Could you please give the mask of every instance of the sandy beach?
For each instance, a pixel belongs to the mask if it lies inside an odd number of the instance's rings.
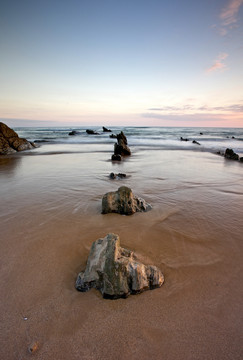
[[[42,359],[73,360],[134,359],[177,360],[242,359],[242,300],[243,290],[242,279],[243,189],[242,164],[206,152],[154,150],[134,152],[120,164],[110,162],[110,145],[99,147],[91,144],[76,152],[68,144],[61,154],[58,144],[50,154],[40,150],[11,156],[0,157],[0,205],[1,307],[1,335],[0,358],[6,360]],[[111,232],[118,234],[123,247],[133,250],[144,263],[159,266],[165,277],[165,283],[161,288],[117,300],[104,300],[97,290],[81,293],[75,290],[75,282],[78,272],[84,269],[92,242]],[[134,193],[152,204],[153,208],[150,212],[124,216],[116,214],[101,215],[101,199],[106,192],[116,190],[122,185],[130,186]],[[127,178],[118,181],[110,180],[108,176],[111,171],[127,173]],[[27,349],[35,343],[38,348],[31,354]]]

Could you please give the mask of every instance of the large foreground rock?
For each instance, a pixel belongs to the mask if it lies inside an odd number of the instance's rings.
[[[30,142],[23,138],[19,138],[18,134],[4,123],[0,122],[0,155],[6,155],[25,150],[27,150],[35,148],[35,145],[31,142]]]
[[[148,265],[147,266],[136,260],[136,257],[132,251],[120,247],[120,239],[118,235],[110,233],[104,238],[99,239],[93,242],[88,259],[85,271],[79,273],[76,282],[76,289],[82,292],[85,292],[92,288],[98,289],[102,294],[104,298],[117,299],[122,297],[126,298],[129,294],[137,294],[147,290],[161,287],[164,281],[164,277],[161,271],[156,266]]]
[[[133,194],[131,189],[125,186],[121,186],[117,191],[113,192],[109,192],[104,195],[102,199],[102,214],[113,213],[117,213],[125,215],[131,215],[137,212],[145,212],[151,209],[153,207],[143,199],[138,197]]]

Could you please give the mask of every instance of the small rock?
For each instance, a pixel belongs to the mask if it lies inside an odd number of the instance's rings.
[[[183,141],[189,141],[189,139],[181,137],[180,140]]]
[[[138,197],[133,194],[131,189],[125,186],[121,186],[117,191],[113,192],[109,192],[104,195],[102,199],[102,214],[113,213],[118,213],[124,215],[131,215],[137,212],[146,212],[152,209],[152,206],[143,199]]]
[[[195,140],[193,140],[192,142],[193,144],[202,145],[200,143]]]
[[[36,342],[32,342],[30,346],[29,345],[28,350],[30,353],[34,353],[38,350],[39,346],[38,342],[34,341]]]
[[[117,135],[113,134],[112,134],[108,137],[117,139]]]
[[[80,134],[78,133],[80,132],[74,130],[70,132],[69,135],[72,136]]]
[[[87,129],[86,132],[87,134],[92,135],[99,135],[99,133],[93,130]]]
[[[227,148],[225,151],[225,158],[233,160],[239,160],[239,155],[234,152],[233,149],[231,149]]]
[[[127,177],[126,176],[126,174],[120,173],[116,174],[112,172],[112,174],[111,172],[109,176],[111,180],[112,179],[119,179]]]
[[[111,130],[106,128],[106,127],[103,126],[103,132],[111,132]]]
[[[111,158],[113,162],[114,161],[121,161],[122,159],[121,155],[117,154],[113,154]]]

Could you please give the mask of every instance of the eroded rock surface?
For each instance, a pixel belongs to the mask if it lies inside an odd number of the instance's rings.
[[[138,197],[133,194],[131,189],[125,186],[121,186],[117,191],[113,192],[109,192],[104,195],[102,199],[102,214],[113,213],[117,213],[125,215],[131,215],[137,212],[145,212],[151,210],[152,206],[143,199]]]
[[[86,292],[92,288],[98,289],[102,294],[104,298],[117,299],[123,297],[125,298],[131,294],[137,294],[147,290],[161,287],[164,281],[164,277],[161,271],[155,266],[143,264],[137,260],[135,255],[132,251],[125,249],[120,246],[120,239],[118,235],[110,233],[104,238],[99,239],[92,243],[85,271],[79,273],[76,282],[76,289],[82,292]]]
[[[19,138],[18,134],[4,123],[0,122],[0,155],[6,155],[21,151],[26,150],[32,149],[36,147],[34,143],[30,142],[23,138]]]

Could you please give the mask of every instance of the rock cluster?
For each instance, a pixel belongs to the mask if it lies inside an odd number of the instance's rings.
[[[86,292],[92,288],[96,288],[102,293],[103,297],[112,299],[125,298],[131,294],[137,294],[147,290],[161,287],[164,281],[164,277],[160,270],[156,266],[148,265],[147,266],[136,260],[136,257],[132,251],[120,247],[120,240],[118,235],[110,233],[104,238],[99,239],[93,242],[89,255],[85,271],[79,273],[76,282],[76,289],[82,292]]]
[[[115,143],[114,148],[114,153],[112,156],[112,160],[117,161],[121,161],[122,157],[123,156],[127,156],[131,155],[131,151],[127,144],[127,139],[123,132],[121,130],[121,133],[116,135],[117,143]]]
[[[109,192],[104,195],[102,199],[102,214],[113,213],[118,213],[124,215],[131,215],[137,212],[145,212],[151,210],[152,206],[143,199],[138,197],[133,194],[131,189],[125,186],[121,186],[117,191],[113,192]]]
[[[30,142],[23,138],[19,138],[18,134],[4,123],[0,122],[0,155],[6,155],[21,151],[26,150],[32,149],[36,147],[34,143]]]
[[[126,177],[126,174],[122,173],[114,174],[116,173],[111,172],[109,176],[109,178],[113,180],[116,179],[121,179]]]

